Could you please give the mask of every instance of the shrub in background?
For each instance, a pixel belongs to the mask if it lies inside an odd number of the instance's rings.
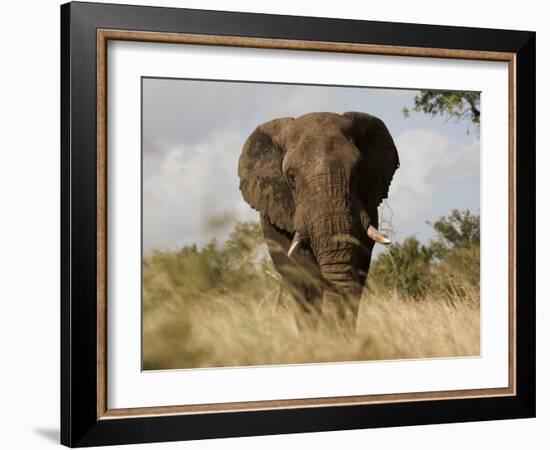
[[[384,253],[378,256],[371,266],[368,281],[369,286],[372,290],[387,291],[421,300],[429,293],[440,295],[443,299],[469,298],[468,292],[474,290],[479,291],[480,269],[480,217],[467,211],[453,210],[450,215],[441,218],[432,224],[436,237],[424,246],[414,237],[408,237],[401,243],[394,244]]]

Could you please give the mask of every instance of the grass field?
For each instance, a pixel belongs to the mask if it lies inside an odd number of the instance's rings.
[[[479,355],[479,292],[471,292],[457,301],[451,302],[428,296],[420,302],[395,295],[366,293],[362,299],[356,332],[321,325],[316,329],[298,331],[295,323],[293,303],[285,294],[279,296],[277,289],[260,298],[248,298],[241,296],[214,296],[196,301],[168,301],[146,313],[143,320],[144,369],[163,369],[252,365],[309,363],[314,362],[372,360],[462,356]]]
[[[260,225],[252,222],[237,223],[229,239],[221,245],[214,240],[202,248],[192,245],[173,251],[152,252],[143,261],[143,366],[144,370],[347,361],[466,356],[480,355],[479,232],[479,216],[453,211],[451,215],[440,219],[433,225],[438,237],[426,245],[411,237],[392,245],[373,262],[360,306],[356,330],[347,329],[335,322],[322,322],[315,328],[298,329],[296,325],[296,310],[294,302],[282,288],[280,279],[267,254]]]

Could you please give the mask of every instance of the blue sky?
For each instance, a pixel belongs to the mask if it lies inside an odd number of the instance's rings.
[[[458,123],[420,113],[413,113],[406,119],[402,113],[403,106],[411,107],[417,91],[411,90],[292,85],[145,78],[143,82],[143,241],[145,254],[154,249],[175,249],[188,244],[204,245],[214,237],[223,242],[232,228],[231,220],[216,227],[210,226],[212,217],[226,216],[239,220],[258,220],[258,214],[245,203],[238,188],[237,163],[243,143],[258,124],[279,117],[296,116],[315,111],[341,112],[352,111],[366,112],[382,118],[394,138],[402,165],[395,174],[388,198],[380,208],[381,225],[397,242],[412,234],[424,242],[433,237],[432,229],[425,221],[431,222],[455,208],[479,212],[480,202],[480,151],[477,130],[466,122]]]

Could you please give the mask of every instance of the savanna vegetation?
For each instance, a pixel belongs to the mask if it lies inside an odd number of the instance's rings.
[[[475,125],[478,131],[480,122],[480,96],[479,92],[421,90],[419,94],[414,97],[414,106],[411,108],[404,106],[402,112],[405,117],[410,117],[411,111],[424,113],[433,117],[438,116],[444,117],[448,120],[459,121],[466,121]]]
[[[236,223],[230,236],[222,245],[214,240],[204,247],[186,246],[177,251],[154,251],[143,260],[143,345],[144,369],[159,369],[318,362],[479,355],[479,267],[480,227],[479,216],[466,211],[455,211],[431,224],[437,237],[424,245],[412,236],[392,245],[377,257],[371,265],[368,283],[362,298],[355,332],[323,322],[317,328],[298,331],[295,318],[296,306],[281,285],[280,277],[270,262],[259,223]]]

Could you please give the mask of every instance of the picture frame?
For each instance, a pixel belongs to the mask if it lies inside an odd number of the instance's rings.
[[[73,2],[61,5],[61,443],[72,447],[322,431],[535,417],[535,36],[534,32],[243,13]],[[262,49],[337,53],[505,62],[508,66],[508,197],[509,215],[507,248],[509,253],[508,313],[508,387],[482,389],[381,394],[358,396],[333,396],[193,405],[150,406],[142,408],[111,409],[107,401],[107,267],[107,123],[107,42],[128,41]]]

